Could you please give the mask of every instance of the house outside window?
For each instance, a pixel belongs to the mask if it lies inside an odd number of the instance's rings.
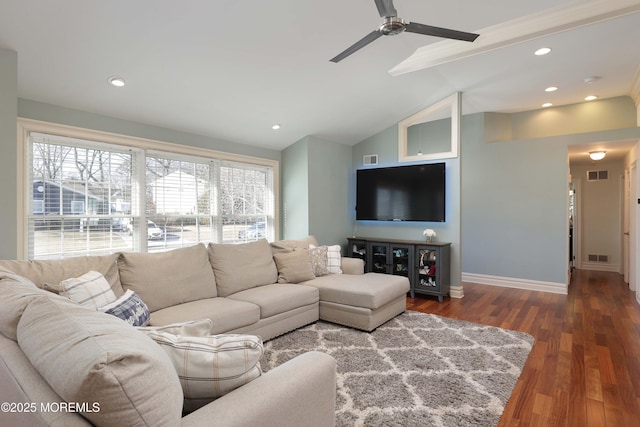
[[[135,140],[128,146],[126,137],[121,137],[116,144],[95,140],[77,138],[31,131],[26,133],[25,186],[28,190],[25,195],[25,242],[26,256],[31,259],[50,259],[111,253],[121,251],[158,252],[200,243],[236,243],[264,238],[273,240],[276,236],[274,173],[273,161],[251,163],[226,159],[220,153],[186,149],[186,154],[179,152],[173,144],[164,152],[162,143],[153,143],[151,148],[139,146]]]

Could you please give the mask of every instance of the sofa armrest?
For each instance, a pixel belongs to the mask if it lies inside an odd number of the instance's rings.
[[[258,378],[233,391],[186,416],[182,420],[182,426],[199,426],[210,425],[230,427],[255,426],[268,427],[331,427],[335,426],[336,374],[336,362],[334,358],[322,352],[312,351],[303,354],[277,367]]]
[[[344,274],[359,275],[364,274],[364,265],[365,265],[363,260],[358,258],[342,257],[341,260],[341,268]]]

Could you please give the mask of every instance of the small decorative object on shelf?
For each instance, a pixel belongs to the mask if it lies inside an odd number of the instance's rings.
[[[427,243],[431,243],[432,242],[434,237],[436,237],[436,233],[435,230],[428,228],[423,231],[423,235],[426,236],[427,242]]]

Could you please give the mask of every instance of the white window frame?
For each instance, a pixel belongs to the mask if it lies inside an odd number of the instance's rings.
[[[18,235],[18,244],[17,251],[19,259],[28,259],[28,227],[27,218],[29,214],[29,196],[32,184],[27,181],[27,159],[29,159],[29,134],[33,132],[85,140],[152,152],[161,152],[221,161],[235,162],[271,168],[273,172],[273,224],[269,224],[275,232],[271,239],[276,239],[280,234],[279,228],[280,206],[279,182],[280,176],[279,161],[275,160],[238,154],[143,138],[76,127],[29,119],[19,118],[17,124],[18,157],[17,161],[18,209],[17,227]],[[142,164],[137,166],[144,168],[144,156],[137,156]]]

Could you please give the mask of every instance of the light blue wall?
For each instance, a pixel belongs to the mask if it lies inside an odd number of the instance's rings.
[[[378,165],[372,167],[381,167],[414,164],[419,162],[407,163],[398,163],[398,126],[394,125],[354,146],[353,151],[353,170],[350,182],[349,204],[350,220],[354,225],[352,235],[360,237],[367,237],[421,241],[425,241],[423,234],[424,228],[433,228],[437,234],[436,241],[451,242],[451,285],[456,286],[461,283],[460,211],[460,162],[459,158],[444,160],[446,173],[446,219],[445,223],[435,222],[404,222],[366,221],[355,221],[355,200],[356,170],[363,168],[363,156],[374,154],[378,155]],[[430,163],[441,162],[443,160],[430,162]]]
[[[307,137],[288,147],[282,153],[282,165],[281,169],[282,179],[282,197],[283,201],[282,216],[282,238],[287,239],[296,239],[309,235],[309,204],[308,199],[309,177],[308,146]]]
[[[100,115],[87,112],[24,99],[18,99],[18,113],[19,117],[89,129],[179,144],[231,153],[256,157],[279,161],[281,157],[281,152],[252,146],[169,129]]]
[[[0,48],[0,178],[0,220],[0,259],[15,259],[17,255],[17,209],[16,205],[17,195],[17,146],[16,142],[17,126],[17,56],[16,52]]]
[[[461,148],[462,174],[461,198],[462,202],[462,270],[467,273],[559,283],[566,283],[568,264],[567,244],[568,228],[568,165],[566,144],[549,141],[529,141],[489,143],[484,140],[485,114],[474,114],[463,119],[463,134],[467,135]]]
[[[352,147],[308,136],[285,149],[282,156],[283,184],[283,239],[296,239],[313,234],[321,244],[339,244],[344,245],[351,232],[348,216],[351,167]]]
[[[460,158],[446,160],[447,178],[447,220],[445,224],[401,223],[358,221],[353,233],[358,236],[418,240],[422,239],[422,230],[428,226],[437,230],[437,240],[453,242],[452,284],[459,284],[464,273],[535,282],[547,282],[563,285],[567,282],[568,260],[568,146],[602,141],[614,141],[640,137],[640,129],[635,126],[635,107],[627,96],[578,105],[571,105],[549,110],[511,114],[481,113],[462,116]],[[350,186],[349,220],[355,224],[355,170],[363,167],[363,155],[379,155],[379,167],[397,165],[397,124],[353,146],[353,169]],[[585,114],[593,119],[573,116],[577,114]]]
[[[463,141],[461,145],[462,177],[461,181],[462,235],[462,271],[466,273],[537,282],[568,283],[568,185],[569,179],[568,146],[592,143],[634,139],[640,138],[640,128],[635,127],[635,107],[627,96],[588,103],[586,107],[571,105],[543,111],[519,113],[512,115],[481,113],[463,117]],[[594,127],[594,122],[572,116],[586,110],[593,116],[601,117],[598,125]],[[507,139],[512,134],[514,122],[521,139]],[[557,135],[539,137],[553,132]],[[566,123],[557,119],[564,116]]]

